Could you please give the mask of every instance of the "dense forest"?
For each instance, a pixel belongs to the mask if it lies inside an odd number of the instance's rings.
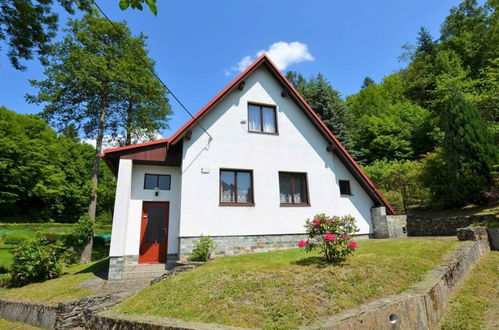
[[[308,78],[297,72],[289,71],[287,77],[359,163],[397,211],[404,212],[413,207],[445,208],[487,202],[498,197],[496,168],[499,136],[499,32],[498,1],[491,0],[480,6],[475,0],[466,0],[452,10],[442,24],[439,36],[433,36],[423,27],[415,37],[414,45],[403,45],[400,59],[405,67],[377,82],[368,77],[359,83],[360,91],[343,99],[321,73]],[[133,134],[144,133],[152,134],[167,126],[168,117],[171,113],[165,89],[142,67],[144,62],[153,67],[154,63],[147,55],[145,35],[133,36],[124,22],[114,27],[90,10],[82,19],[69,21],[64,39],[44,48],[42,63],[45,67],[46,80],[30,82],[39,92],[28,97],[28,101],[44,105],[40,115],[20,115],[4,107],[0,109],[0,213],[4,219],[73,222],[88,210],[97,188],[96,221],[110,221],[114,200],[114,177],[96,156],[106,134],[119,131],[125,132],[126,144],[132,143]],[[98,140],[97,150],[79,140],[82,135]],[[127,43],[133,43],[140,54],[130,52]]]
[[[461,206],[473,203],[483,203],[497,198],[497,182],[494,178],[494,167],[497,163],[497,147],[499,140],[499,31],[498,1],[488,1],[482,7],[474,0],[466,0],[452,9],[441,26],[440,36],[436,39],[423,26],[416,37],[415,45],[404,45],[400,60],[407,64],[404,68],[383,78],[378,84],[367,76],[363,82],[359,92],[343,100],[322,74],[307,79],[297,72],[287,72],[288,78],[345,146],[397,210],[403,212],[412,207],[426,207],[443,208]]]

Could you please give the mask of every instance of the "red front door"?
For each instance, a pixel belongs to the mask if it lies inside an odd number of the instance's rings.
[[[140,244],[139,263],[165,263],[167,255],[168,224],[169,206],[169,202],[143,202],[143,206],[141,222]]]

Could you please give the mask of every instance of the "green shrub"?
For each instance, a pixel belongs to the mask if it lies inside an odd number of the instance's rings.
[[[298,246],[309,252],[315,249],[319,248],[327,262],[331,263],[344,261],[348,255],[353,254],[357,247],[357,243],[353,239],[353,235],[358,231],[358,227],[355,225],[356,219],[348,215],[341,218],[337,216],[329,217],[323,213],[317,215],[311,220],[307,219],[305,226],[309,239],[299,241]]]
[[[208,236],[205,236],[201,235],[200,239],[195,241],[194,242],[194,248],[190,254],[188,259],[192,261],[207,261],[210,257],[211,253],[214,249],[215,248],[215,244],[212,238]]]
[[[27,241],[28,239],[28,237],[21,235],[14,235],[16,234],[9,235],[11,234],[4,236],[3,240],[5,244],[14,245],[18,245],[23,243]]]
[[[36,235],[37,238],[43,238],[52,243],[60,242],[65,244],[69,239],[69,234],[65,233],[44,232],[43,232],[42,230],[42,232],[38,232]]]
[[[482,221],[484,222],[474,223],[471,225],[472,227],[481,226],[489,228],[499,228],[499,221]]]
[[[9,271],[8,267],[4,266],[5,265],[0,265],[0,274],[5,274],[9,273]]]
[[[43,238],[36,238],[36,239],[28,241],[17,248],[14,254],[13,262],[10,271],[10,284],[13,286],[23,286],[30,283],[43,281],[58,277],[61,275],[61,266],[59,262],[61,256],[64,248],[61,243],[52,243]]]
[[[64,261],[69,264],[77,263],[79,260],[84,247],[93,234],[93,230],[94,222],[92,218],[87,214],[83,214],[75,224],[68,235],[67,233],[63,243],[66,248],[66,250],[63,256]]]

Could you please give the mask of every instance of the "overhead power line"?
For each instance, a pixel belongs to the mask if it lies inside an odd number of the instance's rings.
[[[91,0],[95,6],[104,17],[112,26],[115,29],[117,33],[123,36],[123,39],[127,45],[132,51],[136,57],[140,59],[145,66],[146,69],[150,71],[157,80],[163,85],[166,90],[175,100],[181,107],[194,121],[212,140],[212,137],[202,125],[195,119],[193,115],[181,101],[163,81],[158,75],[150,64],[150,63],[146,62],[144,58],[138,54],[135,48],[131,45],[127,39],[106,14],[97,3],[96,0]]]

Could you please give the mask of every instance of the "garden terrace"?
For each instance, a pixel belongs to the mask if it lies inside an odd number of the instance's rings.
[[[277,327],[292,328],[308,324],[346,309],[382,297],[402,292],[421,280],[427,271],[439,265],[445,254],[453,249],[457,242],[455,238],[436,238],[432,239],[412,238],[403,240],[370,240],[359,242],[357,253],[342,264],[327,264],[315,253],[306,254],[303,250],[296,249],[216,259],[195,270],[174,276],[145,289],[116,307],[115,311],[121,313],[168,317],[190,321],[225,324],[233,326],[273,328]]]

